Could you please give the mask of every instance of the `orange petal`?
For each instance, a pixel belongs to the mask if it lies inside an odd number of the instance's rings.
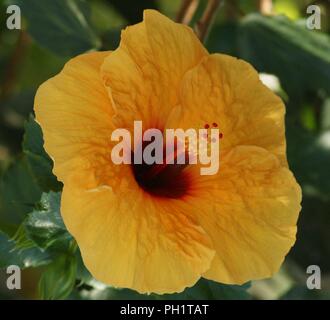
[[[300,209],[301,191],[292,174],[286,167],[282,167],[277,157],[264,149],[253,146],[238,146],[223,156],[220,166],[220,171],[216,176],[201,177],[196,191],[199,191],[199,197],[193,198],[190,205],[198,207],[195,216],[200,224],[212,239],[217,254],[209,270],[205,273],[205,277],[219,282],[233,284],[241,284],[250,280],[270,277],[278,270],[285,256],[295,241],[297,219]]]
[[[188,286],[192,286],[209,267],[214,255],[210,240],[201,227],[196,224],[186,213],[185,203],[178,201],[160,202],[156,201],[138,189],[131,193],[127,193],[123,202],[123,195],[118,197],[108,188],[96,191],[81,191],[65,187],[62,198],[61,211],[66,225],[77,241],[81,250],[83,259],[86,266],[95,278],[107,284],[117,287],[134,289],[141,293],[168,293],[179,292]]]
[[[144,10],[144,22],[126,28],[122,33],[120,47],[105,60],[102,69],[104,81],[113,99],[116,112],[117,126],[122,127],[131,127],[134,120],[142,120],[145,126],[163,128],[166,119],[170,111],[178,102],[179,84],[187,70],[197,65],[201,59],[207,52],[189,27],[175,23],[158,12],[153,10]]]
[[[66,182],[72,178],[72,172],[80,176],[75,178],[82,187],[83,183],[88,188],[92,188],[111,180],[114,173],[108,166],[113,167],[110,158],[110,137],[113,127],[112,121],[113,111],[110,100],[100,77],[100,67],[104,60],[111,52],[95,52],[78,56],[67,63],[61,73],[49,80],[39,87],[35,100],[35,107],[36,119],[42,127],[45,143],[45,149],[54,161],[54,172],[61,181]]]
[[[260,82],[258,74],[250,64],[241,60],[226,55],[214,54],[207,57],[196,67],[186,73],[181,87],[180,106],[173,111],[170,119],[174,119],[167,124],[168,127],[203,128],[207,124],[212,127],[214,122],[223,135],[221,142],[221,148],[224,153],[237,145],[252,145],[259,146],[268,150],[274,154],[280,159],[282,164],[286,165],[286,151],[284,117],[285,108],[280,98]]]

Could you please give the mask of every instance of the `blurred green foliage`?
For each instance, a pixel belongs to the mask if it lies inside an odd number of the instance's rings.
[[[28,0],[16,0],[8,2],[19,6],[24,14],[28,22],[28,27],[29,33],[37,43],[58,55],[67,57],[74,56],[80,53],[93,49],[98,49],[100,45],[100,41],[91,28],[89,24],[90,16],[90,6],[84,1],[77,0],[71,1],[62,0],[50,1]]]
[[[32,279],[36,284],[34,293],[24,292],[18,297],[31,296],[47,299],[234,299],[266,298],[270,295],[258,281],[246,286],[226,286],[202,279],[193,287],[180,294],[159,296],[155,295],[145,296],[126,289],[120,290],[105,286],[94,279],[85,268],[77,245],[65,228],[60,215],[60,199],[62,185],[52,173],[52,161],[43,149],[42,131],[32,116],[34,95],[39,84],[58,73],[69,58],[86,51],[115,49],[119,42],[121,29],[127,25],[141,21],[144,8],[155,8],[175,19],[181,1],[151,0],[133,2],[126,0],[0,0],[0,219],[0,269],[14,263],[24,268],[36,268],[42,276]],[[322,30],[309,30],[305,28],[306,8],[313,1],[303,0],[285,1],[273,0],[275,16],[266,16],[259,13],[260,0],[233,0],[226,2],[219,12],[206,44],[209,51],[226,53],[247,60],[260,72],[272,74],[279,79],[281,87],[278,93],[284,98],[287,108],[287,139],[289,164],[303,190],[303,204],[298,226],[297,242],[286,260],[285,271],[288,290],[278,293],[271,284],[272,297],[283,299],[330,299],[330,80],[330,40],[329,31],[330,1],[315,1],[322,9]],[[307,265],[316,264],[321,267],[324,284],[321,291],[308,291],[305,286]],[[6,7],[11,3],[19,4],[23,12],[23,29],[10,31],[6,27]],[[205,6],[204,0],[192,21],[197,20]],[[7,293],[0,283],[0,298]]]

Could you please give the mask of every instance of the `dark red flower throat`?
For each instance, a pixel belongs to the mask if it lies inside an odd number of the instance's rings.
[[[187,170],[183,170],[188,166],[188,152],[185,156],[185,164],[166,164],[165,157],[165,152],[163,152],[164,155],[163,164],[148,164],[143,161],[142,164],[134,164],[134,154],[132,151],[132,168],[135,179],[139,186],[146,192],[156,197],[169,198],[181,198],[185,196],[189,189],[191,182],[190,176]],[[150,142],[142,142],[142,151],[147,146]],[[165,151],[165,146],[163,146],[163,150]]]

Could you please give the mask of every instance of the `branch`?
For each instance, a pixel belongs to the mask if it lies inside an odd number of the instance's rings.
[[[198,37],[201,41],[202,42],[204,42],[209,32],[212,23],[216,15],[217,11],[220,6],[222,2],[222,0],[209,0],[206,8],[201,18],[197,23],[195,27],[195,31]]]
[[[176,20],[179,23],[189,25],[197,9],[199,4],[199,0],[183,0],[180,8],[177,15]]]
[[[11,93],[15,85],[18,69],[25,56],[26,50],[30,42],[30,38],[25,31],[21,31],[18,38],[16,46],[10,59],[4,72],[4,76],[3,83],[1,83],[0,101],[4,101]]]
[[[259,0],[259,9],[261,14],[266,15],[270,15],[272,13],[273,5],[272,0]]]

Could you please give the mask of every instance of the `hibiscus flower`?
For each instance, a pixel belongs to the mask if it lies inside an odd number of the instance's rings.
[[[285,256],[295,241],[297,220],[300,209],[301,191],[287,164],[284,120],[285,108],[280,98],[263,85],[253,67],[246,62],[224,54],[209,54],[189,27],[175,23],[156,11],[146,9],[143,22],[126,28],[122,33],[119,48],[112,52],[93,52],[78,56],[67,63],[62,72],[42,85],[38,90],[35,101],[36,118],[43,130],[46,150],[54,161],[54,172],[64,185],[61,204],[61,211],[65,224],[77,241],[85,264],[95,278],[109,285],[134,289],[141,293],[174,293],[194,285],[201,277],[228,284],[241,284],[250,280],[269,277],[279,270]],[[220,170],[214,175],[200,175],[199,165],[168,164],[156,171],[154,165],[114,164],[110,157],[114,142],[109,138],[115,129],[124,128],[133,133],[134,121],[142,121],[144,130],[151,128],[163,130],[170,128],[220,128]]]

